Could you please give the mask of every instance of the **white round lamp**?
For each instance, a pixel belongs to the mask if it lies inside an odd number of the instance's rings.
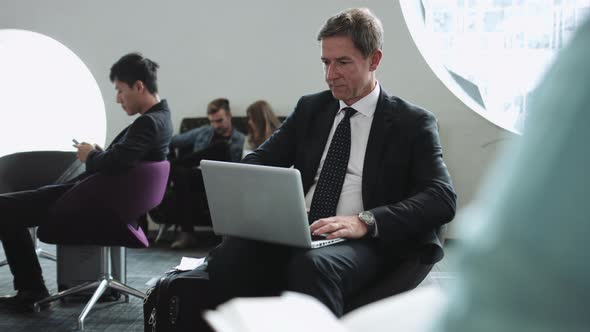
[[[106,118],[104,102],[96,81],[86,65],[70,50],[58,41],[38,33],[21,30],[0,30],[0,156],[23,151],[55,150],[73,151],[72,139],[94,143],[104,146],[106,135]]]

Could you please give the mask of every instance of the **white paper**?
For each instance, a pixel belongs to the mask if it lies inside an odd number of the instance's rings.
[[[234,299],[220,306],[214,311],[205,311],[205,319],[219,332],[274,332],[278,331],[285,332],[349,332],[328,309],[316,299],[306,295],[286,291],[281,297],[241,298]]]
[[[181,261],[179,265],[173,268],[173,270],[180,271],[189,271],[194,269],[198,267],[204,263],[205,257],[201,258],[182,257]],[[157,283],[160,280],[161,276],[151,278],[146,284],[149,287],[154,287]]]
[[[182,257],[181,261],[179,265],[175,267],[176,270],[181,271],[187,271],[192,270],[198,267],[204,263],[205,257],[201,258]]]
[[[428,286],[426,287],[420,287],[414,290],[378,301],[359,308],[342,317],[341,323],[351,331],[358,332],[368,331],[373,332],[386,332],[397,331],[420,332],[431,331],[432,326],[444,309],[446,304],[446,295],[438,286]]]

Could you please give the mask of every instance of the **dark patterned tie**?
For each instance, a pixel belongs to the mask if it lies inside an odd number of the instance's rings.
[[[336,210],[345,176],[349,160],[351,144],[351,135],[350,118],[357,112],[352,108],[348,107],[343,109],[345,116],[337,126],[328,150],[311,203],[308,219],[310,224],[318,219],[336,215]]]

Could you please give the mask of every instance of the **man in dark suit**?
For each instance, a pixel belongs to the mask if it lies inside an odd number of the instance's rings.
[[[346,299],[359,293],[371,283],[384,268],[419,260],[417,253],[425,246],[436,242],[437,229],[454,218],[456,198],[446,166],[443,161],[435,117],[430,113],[399,98],[387,95],[374,76],[382,58],[382,24],[368,9],[348,9],[328,19],[319,34],[326,81],[330,90],[301,98],[294,111],[275,134],[242,161],[247,163],[296,168],[301,172],[311,222],[310,231],[315,235],[326,234],[328,239],[341,237],[349,240],[317,249],[305,250],[241,239],[231,238],[212,251],[208,265],[211,283],[219,294],[218,303],[233,297],[271,295],[285,289],[313,295],[339,316],[343,314]],[[409,276],[400,281],[400,289],[415,287]]]
[[[14,286],[17,291],[17,295],[0,298],[0,306],[18,311],[30,311],[35,302],[47,296],[48,292],[43,280],[42,273],[30,234],[27,228],[40,225],[47,220],[49,210],[56,200],[83,179],[97,172],[113,174],[131,168],[141,161],[158,161],[165,160],[168,153],[168,148],[172,134],[171,116],[166,100],[160,100],[157,87],[157,64],[137,53],[132,53],[124,56],[111,67],[110,78],[117,92],[117,101],[128,115],[140,115],[134,122],[120,133],[105,151],[95,144],[81,143],[74,145],[78,150],[77,156],[86,166],[86,171],[74,180],[64,184],[46,186],[33,190],[0,195],[0,236],[11,271],[14,277]]]

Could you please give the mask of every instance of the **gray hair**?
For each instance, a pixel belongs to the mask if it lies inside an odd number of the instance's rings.
[[[320,42],[323,38],[337,36],[347,36],[351,38],[356,48],[367,58],[377,50],[382,48],[383,42],[383,27],[381,21],[367,8],[349,8],[329,18],[319,31],[317,38]]]

